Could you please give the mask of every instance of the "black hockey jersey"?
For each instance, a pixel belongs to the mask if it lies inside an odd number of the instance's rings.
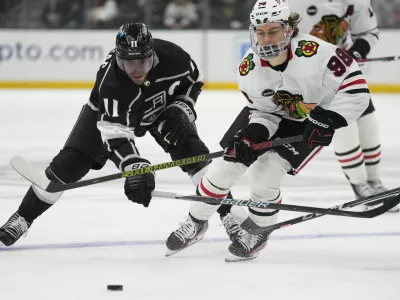
[[[94,110],[98,111],[98,119],[97,126],[101,134],[104,145],[108,152],[110,158],[122,172],[125,161],[132,158],[141,157],[136,147],[134,131],[140,128],[147,129],[158,124],[158,118],[169,105],[176,101],[182,101],[194,108],[202,86],[202,75],[189,54],[175,44],[164,40],[154,39],[154,58],[153,67],[149,73],[143,85],[139,86],[132,82],[129,77],[117,66],[115,50],[110,51],[105,62],[99,69],[94,87],[92,91],[88,105]]]

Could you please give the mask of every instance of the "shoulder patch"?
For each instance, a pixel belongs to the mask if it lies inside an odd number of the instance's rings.
[[[255,65],[254,61],[253,63],[253,59],[254,55],[251,53],[246,57],[244,58],[239,67],[239,72],[241,76],[246,76],[250,71],[254,69]]]
[[[298,48],[295,50],[295,54],[299,57],[303,57],[303,56],[308,58],[313,56],[318,53],[317,52],[319,47],[319,45],[317,42],[313,41],[300,40],[298,44]]]

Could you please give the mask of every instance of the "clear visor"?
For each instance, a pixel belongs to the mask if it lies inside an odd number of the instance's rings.
[[[265,36],[270,33],[262,31],[257,31],[257,27],[262,26],[262,25],[257,26],[251,25],[249,29],[250,33],[251,46],[255,54],[265,60],[271,60],[279,57],[287,49],[290,42],[293,31],[289,24],[279,21],[273,23],[278,23],[282,25],[284,30],[284,36],[281,41],[273,42],[268,41],[275,39],[272,34],[270,38]]]
[[[153,55],[147,58],[134,60],[128,60],[120,59],[118,56],[116,57],[117,63],[120,69],[126,73],[129,77],[141,77],[148,73],[151,69],[153,65]]]

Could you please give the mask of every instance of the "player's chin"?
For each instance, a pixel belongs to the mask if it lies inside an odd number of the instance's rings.
[[[129,77],[135,84],[139,85],[143,84],[146,78],[146,74],[142,74],[144,75],[138,76],[129,75]]]

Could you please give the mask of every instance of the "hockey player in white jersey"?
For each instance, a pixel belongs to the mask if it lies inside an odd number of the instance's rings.
[[[369,0],[291,0],[291,10],[299,14],[304,18],[299,25],[300,32],[308,33],[328,42],[336,45],[345,51],[356,60],[366,58],[370,51],[379,41],[379,35],[376,16]],[[338,160],[357,198],[370,196],[388,190],[381,184],[380,167],[381,154],[380,139],[377,119],[374,113],[375,109],[371,99],[369,106],[357,121],[339,130],[335,134],[333,141],[334,150]],[[365,204],[366,209],[379,205],[380,201]],[[400,208],[394,207],[390,212],[398,212]]]
[[[250,15],[251,24],[250,29],[251,48],[246,53],[237,71],[239,87],[243,94],[251,117],[243,124],[242,119],[237,118],[226,135],[225,152],[224,159],[213,161],[205,176],[201,180],[197,189],[198,195],[225,198],[233,185],[247,171],[250,184],[250,200],[278,203],[282,202],[281,181],[285,174],[297,174],[323,147],[330,144],[335,130],[352,124],[358,119],[368,106],[370,96],[367,83],[358,65],[346,52],[335,46],[310,35],[298,33],[297,25],[300,19],[299,15],[292,13],[287,0],[258,0]],[[200,240],[204,235],[208,227],[208,221],[219,206],[197,202],[191,204],[187,221],[171,234],[166,242],[168,250],[167,255],[173,254]],[[256,235],[252,235],[241,229],[228,213],[223,220],[226,229],[235,228],[229,232],[232,243],[229,247],[229,255],[225,260],[232,261],[254,259],[265,246],[269,236],[268,232]],[[304,134],[304,142],[277,147],[264,153],[258,153],[252,149],[252,145],[263,141],[292,136]],[[255,226],[269,226],[277,221],[278,211],[270,209],[249,208],[249,217]]]

